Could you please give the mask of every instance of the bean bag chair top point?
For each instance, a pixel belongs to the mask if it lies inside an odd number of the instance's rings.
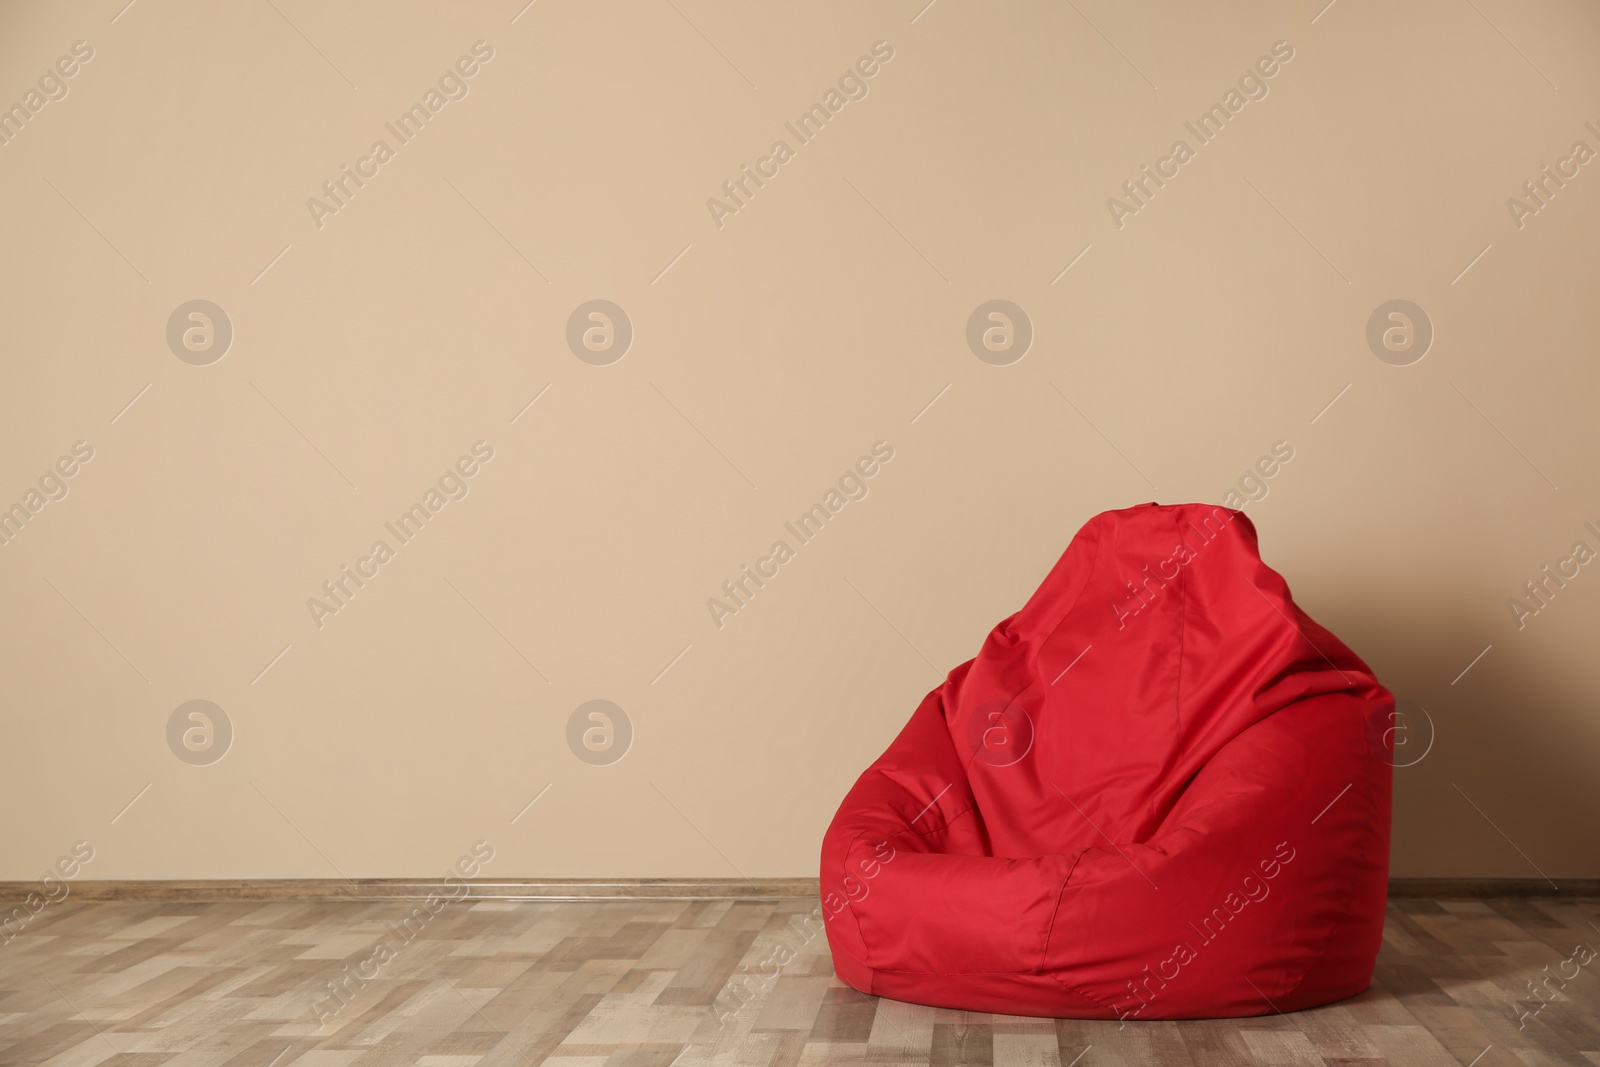
[[[1207,504],[1149,505],[1098,514],[1080,530],[1028,603],[993,629],[979,652],[928,693],[890,747],[857,779],[824,836],[821,859],[822,910],[837,977],[864,993],[934,1006],[1017,1015],[1136,1020],[1251,1016],[1296,1010],[1356,995],[1368,986],[1382,935],[1390,838],[1393,698],[1356,654],[1295,606],[1284,579],[1261,561],[1254,526],[1243,513]]]

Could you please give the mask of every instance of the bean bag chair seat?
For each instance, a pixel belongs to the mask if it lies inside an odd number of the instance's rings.
[[[837,976],[864,993],[935,1006],[1018,1015],[1139,1020],[1245,1016],[1292,1011],[1356,995],[1368,986],[1383,932],[1390,836],[1393,698],[1356,654],[1295,606],[1284,579],[1261,561],[1254,524],[1241,512],[1208,505],[1151,504],[1100,514],[1082,527],[1026,606],[994,628],[976,657],[951,671],[845,797],[822,842],[821,893],[826,931]]]

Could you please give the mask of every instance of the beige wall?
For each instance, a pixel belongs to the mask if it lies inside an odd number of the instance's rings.
[[[78,441],[93,453],[0,552],[4,708],[0,879],[33,878],[83,840],[95,850],[79,877],[403,876],[441,872],[483,839],[495,849],[487,876],[808,875],[834,805],[931,687],[1027,596],[1091,514],[1148,500],[1219,500],[1280,440],[1294,452],[1247,510],[1298,598],[1436,725],[1432,751],[1396,774],[1395,874],[1600,876],[1599,566],[1588,565],[1520,628],[1506,601],[1600,526],[1594,419],[1600,164],[1588,164],[1520,227],[1506,201],[1600,128],[1600,11],[1578,3],[1239,3],[1205,14],[1196,5],[907,3],[792,7],[712,3],[391,5],[98,0],[84,5],[7,4],[0,16],[0,102],[19,101],[80,40],[94,53],[0,150],[4,388],[0,398],[0,499],[18,503]],[[894,453],[818,537],[719,629],[706,603],[880,440]],[[1021,361],[991,366],[967,347],[968,316],[991,298],[1019,304],[1035,333]],[[590,766],[568,747],[568,717],[592,698],[624,708],[635,735],[621,762]],[[1420,305],[1436,335],[1421,361],[1391,366],[1368,348],[1368,317],[1395,298]],[[624,308],[635,334],[622,360],[595,366],[568,349],[568,317],[595,298]],[[223,760],[191,766],[168,743],[174,709],[197,698],[222,708],[235,735]],[[384,529],[478,443],[493,455],[406,545]],[[785,130],[881,40],[893,54],[809,144]],[[1185,130],[1281,40],[1293,52],[1210,144]],[[223,359],[168,346],[168,318],[196,298],[221,307],[234,333]],[[480,42],[492,53],[408,144],[384,129]],[[1182,138],[1194,156],[1120,227],[1106,201]],[[342,609],[315,622],[306,602],[383,538],[395,553]],[[720,227],[706,201],[783,139],[793,157]],[[306,204],[382,138],[394,155],[334,214]]]

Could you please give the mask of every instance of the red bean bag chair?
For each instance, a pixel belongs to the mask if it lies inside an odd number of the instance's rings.
[[[996,1013],[1081,1018],[1158,1019],[1249,1016],[1304,1008],[1355,995],[1368,986],[1383,931],[1390,835],[1393,699],[1358,656],[1294,605],[1284,579],[1260,560],[1254,526],[1242,513],[1210,505],[1146,505],[1100,514],[1081,529],[1026,606],[992,630],[978,654],[928,694],[891,746],[854,784],[825,835],[821,865],[822,910],[837,976],[864,993],[931,1005]]]

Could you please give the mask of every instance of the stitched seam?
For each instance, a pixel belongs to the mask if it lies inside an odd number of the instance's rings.
[[[898,837],[910,834],[922,837],[927,837],[950,829],[953,825],[954,821],[967,814],[978,811],[976,804],[957,812],[947,820],[945,824],[931,828],[925,831],[918,831],[910,827],[894,832],[890,837]],[[865,831],[857,837],[864,836]]]
[[[1083,856],[1083,851],[1079,851],[1074,858],[1064,878],[1046,931],[1042,947],[1038,973],[1043,973],[1048,963],[1048,948],[1055,923],[1058,916],[1064,894],[1072,875]]]
[[[865,935],[865,931],[855,907],[855,901],[850,901],[847,896],[847,907],[841,910],[849,912],[854,923],[858,937],[867,955],[867,959],[860,961],[870,969],[877,970],[870,961],[875,954]],[[942,826],[933,828],[927,831],[917,831],[909,827],[886,836],[885,840],[892,840],[909,834],[924,837],[950,829],[954,820],[977,809],[975,805],[957,813]],[[844,857],[848,861],[859,841],[868,835],[868,831],[862,830],[851,838],[844,852]]]
[[[866,939],[859,917],[855,911],[854,902],[847,899],[847,906],[844,910],[849,912],[858,937],[869,959],[872,955],[872,950]],[[852,854],[856,845],[862,837],[866,836],[867,831],[863,830],[851,839],[844,852],[846,862]],[[870,968],[870,963],[862,962]],[[819,896],[822,888],[819,884]]]
[[[1058,972],[1044,972],[1062,988],[1120,1017],[1114,1004],[1086,991],[1063,980]]]

